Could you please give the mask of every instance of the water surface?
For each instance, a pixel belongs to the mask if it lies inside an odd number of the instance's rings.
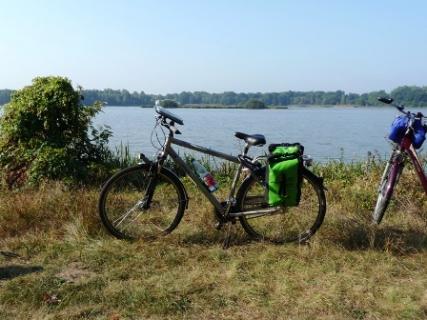
[[[395,109],[388,107],[366,107],[362,108],[342,107],[293,107],[283,110],[206,109],[177,109],[171,110],[184,120],[184,126],[179,127],[183,135],[178,138],[194,143],[232,154],[237,154],[243,145],[234,135],[235,130],[247,133],[261,133],[265,135],[268,143],[293,142],[301,142],[305,147],[306,153],[321,161],[326,161],[332,159],[341,159],[348,161],[366,159],[368,152],[374,152],[385,158],[391,147],[386,138],[390,125],[397,113]],[[132,154],[143,152],[147,155],[153,155],[156,149],[151,145],[150,137],[154,124],[155,109],[145,109],[137,107],[105,107],[104,112],[96,116],[94,123],[98,125],[105,124],[111,126],[114,135],[111,139],[111,145],[113,149],[121,143],[129,145]],[[253,154],[264,152],[268,149],[265,147],[252,149]],[[162,133],[158,131],[160,140]]]

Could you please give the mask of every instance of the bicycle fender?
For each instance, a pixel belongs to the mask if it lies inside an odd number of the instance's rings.
[[[327,187],[324,184],[324,178],[316,175],[305,167],[304,166],[304,171],[320,184],[325,191],[328,191]]]

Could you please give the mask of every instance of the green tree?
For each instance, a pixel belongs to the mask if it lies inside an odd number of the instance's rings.
[[[101,169],[105,169],[106,163],[112,157],[107,145],[111,133],[108,129],[97,130],[91,126],[91,119],[101,110],[101,104],[86,106],[82,104],[80,92],[73,89],[71,82],[67,78],[57,77],[40,77],[34,79],[32,84],[14,93],[10,103],[5,106],[4,113],[0,119],[0,166],[2,170],[2,177],[9,187],[19,186],[28,183],[38,184],[43,179],[63,180],[67,182],[83,182],[93,178],[93,174]]]
[[[427,87],[406,86],[402,86],[395,89],[391,92],[391,96],[398,102],[412,107],[427,106]]]
[[[161,100],[160,104],[161,104],[162,107],[169,108],[178,108],[179,106],[177,102],[173,100],[165,99],[166,100]]]
[[[256,99],[251,99],[247,101],[244,106],[247,108],[252,109],[262,109],[266,108],[266,106],[264,102]]]

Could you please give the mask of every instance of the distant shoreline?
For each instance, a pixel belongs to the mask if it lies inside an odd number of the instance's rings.
[[[292,109],[290,110],[309,108],[321,108],[325,109],[338,108],[346,109],[361,108],[391,108],[387,106],[369,106],[347,105],[300,105],[278,106],[268,106],[264,108],[248,108],[243,106],[231,105],[214,105],[216,106],[208,105],[184,105],[174,108],[169,109],[222,109],[239,110],[237,109],[244,110],[285,110]],[[105,105],[106,108],[113,107],[122,108],[133,107],[137,107],[145,109],[153,108],[155,106],[149,106],[131,105],[127,106],[113,105]],[[422,106],[417,108],[423,108]]]
[[[232,108],[264,109],[264,104],[268,109],[277,108],[283,108],[283,106],[347,106],[351,107],[378,106],[384,105],[376,99],[381,96],[388,96],[394,98],[397,103],[405,105],[409,108],[427,107],[427,86],[400,86],[389,92],[382,90],[363,93],[352,93],[341,90],[331,91],[292,91],[292,90],[276,92],[239,92],[227,91],[220,93],[211,93],[204,91],[184,91],[179,93],[157,94],[151,94],[140,91],[131,92],[125,89],[120,90],[112,89],[84,89],[80,92],[84,98],[84,104],[91,105],[97,101],[116,106],[136,106],[151,107],[158,100],[170,100],[176,102],[183,108],[216,108],[221,109]],[[9,102],[15,90],[5,89],[0,89],[0,105]]]
[[[278,106],[268,107],[260,109],[256,109],[234,106],[228,106],[216,107],[202,106],[198,107],[192,106],[181,106],[174,109],[213,109],[246,110],[284,110],[302,108],[300,109],[307,108],[317,108],[321,109],[321,108],[325,109],[338,108],[345,109],[362,108],[392,108],[388,106],[368,106],[346,105],[293,105],[291,106]],[[131,105],[127,106],[113,105],[106,105],[105,108],[115,107],[120,108],[137,107],[145,109],[153,108],[155,106],[147,106]],[[410,108],[415,110],[418,109],[426,109],[427,107],[423,106],[424,107],[418,106],[420,107],[416,107]],[[0,112],[4,107],[6,105],[0,105]]]
[[[285,110],[292,109],[290,110],[309,108],[330,109],[334,108],[345,109],[362,108],[360,109],[369,108],[393,108],[385,105],[383,106],[374,105],[370,106],[348,105],[300,105],[278,106],[269,106],[265,108],[257,108],[259,109],[252,108],[248,108],[243,106],[231,105],[184,105],[172,109],[221,109],[238,110],[236,109],[245,110]],[[119,108],[124,108],[135,107],[139,108],[148,109],[155,107],[153,106],[129,105],[106,105],[103,107],[108,108],[112,107]],[[426,106],[420,106],[416,107],[409,107],[412,109],[423,109],[427,108]],[[0,106],[0,112],[1,110],[6,104]]]

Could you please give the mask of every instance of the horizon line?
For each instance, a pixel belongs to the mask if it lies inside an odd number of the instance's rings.
[[[147,95],[167,95],[185,93],[194,93],[201,92],[211,94],[222,94],[226,93],[247,94],[259,94],[257,93],[266,94],[271,93],[294,92],[344,92],[344,94],[359,94],[359,95],[368,93],[377,92],[383,91],[390,94],[393,90],[404,87],[427,88],[427,85],[399,85],[394,88],[389,90],[383,89],[372,90],[360,93],[352,91],[347,91],[342,89],[330,90],[321,90],[317,89],[313,90],[294,90],[290,89],[277,91],[232,91],[234,90],[214,91],[197,90],[191,91],[187,90],[183,90],[179,92],[155,93],[148,93],[143,90],[132,90],[124,88],[119,89],[109,88],[105,88],[101,89],[97,88],[82,88],[83,91],[97,90],[100,91],[110,90],[115,91],[127,91],[130,93],[140,93],[142,92]],[[26,87],[32,85],[30,84],[17,89],[5,88],[0,89],[0,91],[6,91],[4,90],[15,91],[20,90]],[[79,84],[75,87],[81,87]]]

